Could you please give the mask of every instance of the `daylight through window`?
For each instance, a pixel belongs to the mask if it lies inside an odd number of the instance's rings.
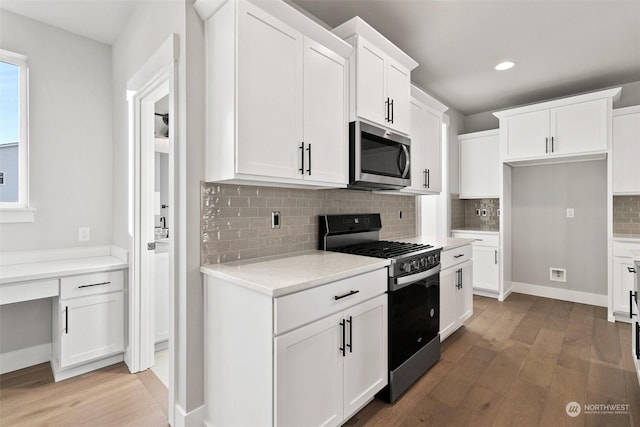
[[[28,207],[27,182],[28,177],[27,118],[27,62],[25,56],[6,51],[0,49],[0,169],[2,176],[0,183],[0,208],[23,208]]]

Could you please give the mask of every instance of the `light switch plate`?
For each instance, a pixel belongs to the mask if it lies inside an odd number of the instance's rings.
[[[574,208],[567,208],[566,211],[566,217],[569,218],[573,218],[575,217],[575,213]]]

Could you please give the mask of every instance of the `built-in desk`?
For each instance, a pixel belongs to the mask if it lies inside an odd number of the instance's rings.
[[[52,343],[45,344],[0,354],[0,373],[8,372],[50,360],[56,381],[122,360],[124,345],[124,287],[126,282],[128,265],[125,251],[107,246],[95,247],[0,254],[0,306],[46,298],[51,299],[52,324]]]

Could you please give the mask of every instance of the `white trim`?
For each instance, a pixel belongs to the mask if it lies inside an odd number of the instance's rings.
[[[6,208],[2,207],[4,208],[0,208],[0,223],[30,223],[34,222],[35,218],[35,208]]]
[[[499,118],[507,117],[518,114],[542,110],[594,100],[606,98],[615,98],[620,96],[621,87],[617,87],[615,88],[602,90],[568,97],[564,97],[556,99],[508,109],[494,112],[493,115]]]
[[[3,374],[31,366],[50,361],[52,354],[52,343],[47,343],[16,350],[0,354],[0,374]]]
[[[481,289],[474,287],[473,290],[473,294],[476,295],[490,298],[499,299],[499,295],[498,291],[492,291]]]
[[[112,365],[123,361],[123,354],[120,353],[113,356],[85,364],[80,365],[76,367],[60,370],[55,370],[53,359],[51,362],[51,367],[55,382],[61,381],[73,377]]]
[[[192,410],[188,414],[180,405],[176,404],[175,407],[175,422],[172,427],[191,427],[202,426],[204,423],[204,405],[198,407]]]
[[[621,108],[612,109],[612,115],[613,117],[626,115],[640,113],[640,105],[634,105],[636,106],[632,106]]]
[[[566,301],[603,307],[608,307],[607,295],[603,295],[580,291],[558,288],[554,288],[547,286],[529,284],[513,281],[511,289],[513,292],[536,296]]]
[[[24,210],[30,209],[29,200],[29,131],[29,69],[27,57],[23,55],[2,49],[0,49],[0,61],[19,67],[19,141],[18,160],[19,164],[18,185],[18,202],[0,202],[0,211],[19,209],[9,216],[9,218],[13,217],[14,221],[4,221],[5,216],[1,215],[3,219],[0,223],[11,222],[33,222],[33,217],[29,220],[29,214]]]

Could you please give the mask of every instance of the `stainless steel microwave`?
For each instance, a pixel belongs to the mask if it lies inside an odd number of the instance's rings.
[[[349,188],[368,190],[400,189],[410,185],[410,138],[396,134],[386,129],[360,121],[354,121],[349,124]]]

